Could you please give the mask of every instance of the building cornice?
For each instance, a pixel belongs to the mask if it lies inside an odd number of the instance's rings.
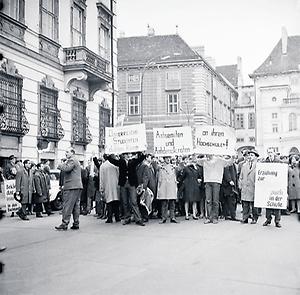
[[[300,69],[298,70],[293,70],[281,72],[275,73],[257,73],[249,74],[249,77],[252,79],[266,77],[271,77],[283,75],[287,75],[295,73],[300,73]]]

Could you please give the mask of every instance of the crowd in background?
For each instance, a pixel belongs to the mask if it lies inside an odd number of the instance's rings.
[[[287,157],[281,157],[275,154],[273,150],[268,150],[268,158],[259,158],[259,154],[254,150],[245,150],[242,158],[210,155],[197,155],[169,157],[169,156],[158,158],[151,154],[137,153],[126,153],[119,155],[104,155],[99,159],[92,157],[88,162],[87,167],[80,167],[80,174],[82,186],[79,191],[80,197],[80,214],[89,215],[95,207],[95,216],[99,219],[106,219],[106,223],[118,222],[122,221],[124,225],[134,222],[138,225],[144,226],[151,219],[158,219],[161,224],[166,223],[168,219],[173,223],[178,223],[178,216],[183,216],[185,220],[194,220],[203,219],[205,224],[210,223],[217,224],[220,218],[245,223],[251,219],[251,224],[256,224],[262,209],[254,207],[255,177],[256,162],[283,162],[289,164],[288,175],[288,206],[286,210],[272,209],[266,209],[266,220],[263,225],[267,226],[271,223],[272,215],[275,215],[275,226],[281,227],[280,220],[281,214],[300,213],[300,167],[298,154]],[[16,214],[23,220],[28,220],[28,215],[33,214],[38,218],[43,217],[43,213],[48,215],[52,214],[50,203],[50,170],[48,162],[35,164],[28,160],[23,161],[17,160],[13,155],[9,157],[9,162],[0,173],[0,181],[15,179],[16,183],[16,192],[15,197],[21,204],[21,208]],[[59,180],[60,189],[64,190],[66,185],[63,168]],[[237,203],[242,203],[242,218],[237,219]]]

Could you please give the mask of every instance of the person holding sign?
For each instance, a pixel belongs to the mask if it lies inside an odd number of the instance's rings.
[[[169,204],[170,216],[170,223],[179,223],[175,218],[175,204],[177,197],[177,183],[175,169],[171,162],[171,157],[165,155],[164,161],[159,168],[158,175],[158,182],[157,199],[162,201],[161,202],[162,214],[162,218],[160,224],[166,223],[168,212],[168,206]]]
[[[274,209],[266,208],[266,220],[263,224],[263,226],[267,226],[272,223],[271,222],[272,218],[272,213],[275,217],[275,226],[279,228],[281,228],[280,219],[281,221],[281,209]],[[281,163],[281,160],[277,157],[275,152],[274,149],[270,148],[268,148],[267,153],[268,153],[268,157],[266,158],[264,162],[269,163]]]
[[[224,157],[220,156],[211,155],[207,155],[205,158],[199,159],[197,163],[203,167],[205,188],[206,200],[208,217],[204,223],[206,224],[211,223],[216,224],[218,223],[219,207],[219,199],[220,187],[222,182],[224,167],[228,166],[233,164],[233,158],[225,159]]]
[[[241,191],[241,197],[243,210],[243,214],[242,218],[241,223],[247,223],[252,211],[253,218],[251,224],[256,224],[258,219],[258,211],[256,207],[254,207],[255,185],[255,178],[257,158],[260,156],[255,150],[250,150],[248,153],[248,161],[244,163],[242,167],[239,179],[239,187]]]

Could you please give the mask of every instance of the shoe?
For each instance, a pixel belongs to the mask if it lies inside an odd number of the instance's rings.
[[[5,246],[1,246],[0,248],[0,252],[2,252],[6,250],[6,247]]]
[[[175,223],[175,224],[179,223],[176,219],[172,218],[171,220],[170,218],[170,223]]]
[[[278,222],[276,223],[275,224],[275,225],[277,228],[281,228],[282,227],[280,223]]]
[[[136,224],[140,226],[145,226],[145,224],[141,221],[137,221]]]
[[[119,218],[115,218],[115,222],[120,222],[122,220]]]
[[[193,216],[194,221],[195,220],[198,220],[200,218]]]
[[[246,224],[248,224],[248,219],[245,219],[241,220],[241,223]]]
[[[256,220],[252,220],[251,223],[252,224],[256,224],[258,222]]]
[[[70,228],[70,229],[75,230],[79,230],[79,225],[75,225],[73,224]]]
[[[213,222],[209,219],[206,219],[204,222],[204,224],[208,224]]]
[[[218,224],[218,220],[215,219],[215,221],[214,219],[212,223],[214,224]]]
[[[131,223],[131,220],[130,219],[126,219],[123,221],[123,225],[126,225]]]
[[[113,223],[112,219],[108,219],[104,222],[107,223]]]
[[[52,212],[48,211],[46,214],[49,216],[55,214]]]
[[[200,214],[199,218],[202,219],[204,218],[204,215],[202,214]]]
[[[189,220],[189,217],[187,216],[186,215],[185,220]]]
[[[166,223],[166,219],[163,219],[159,221],[159,224],[163,224]]]
[[[60,225],[55,227],[55,229],[60,231],[63,230],[61,231],[66,231],[68,228],[66,225],[62,224]]]
[[[23,220],[29,220],[29,218],[23,213],[19,211],[17,211],[16,214]]]
[[[43,218],[43,215],[40,213],[36,213],[36,218]]]
[[[271,222],[271,221],[266,220],[263,224],[263,226],[267,226],[272,223]]]

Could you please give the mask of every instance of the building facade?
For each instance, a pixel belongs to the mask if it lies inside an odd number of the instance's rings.
[[[118,39],[118,103],[117,108],[119,116],[125,116],[124,124],[145,123],[146,127],[148,148],[151,152],[153,148],[153,140],[152,129],[156,128],[204,124],[219,124],[234,127],[234,114],[233,103],[237,97],[237,93],[230,83],[226,81],[196,52],[189,47],[179,35],[169,35],[157,36],[150,34],[148,36],[121,38]]]
[[[256,98],[256,114],[257,118],[256,145],[260,153],[265,154],[267,149],[271,147],[277,152],[286,155],[293,153],[299,153],[300,147],[300,57],[299,53],[300,47],[300,36],[288,36],[284,27],[282,30],[282,37],[264,62],[250,77],[254,79],[254,83]]]
[[[64,157],[64,152],[71,144],[75,149],[82,163],[94,152],[97,156],[104,144],[104,128],[111,123],[111,114],[115,99],[115,78],[117,73],[115,12],[116,4],[114,0],[11,0],[4,2],[4,8],[0,15],[0,52],[4,55],[0,69],[0,103],[4,108],[4,112],[0,117],[0,128],[1,132],[0,147],[0,166],[4,165],[8,156],[14,154],[17,158],[38,161],[49,159],[52,167],[56,167],[59,160]]]

